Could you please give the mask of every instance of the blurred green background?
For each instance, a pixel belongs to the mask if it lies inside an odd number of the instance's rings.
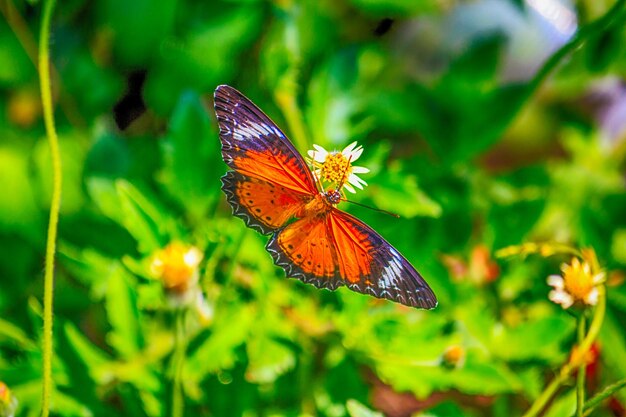
[[[305,1],[73,0],[57,4],[52,24],[51,48],[55,110],[63,164],[63,187],[54,307],[53,414],[64,416],[349,416],[516,416],[526,410],[568,355],[575,338],[575,318],[548,300],[547,275],[557,273],[564,257],[495,259],[495,250],[527,241],[553,241],[595,249],[609,279],[607,316],[596,349],[597,359],[586,377],[590,393],[626,375],[626,290],[623,284],[626,261],[626,6],[607,0],[489,0],[471,1],[335,0]],[[264,249],[266,239],[232,216],[219,187],[226,167],[221,158],[211,93],[221,83],[240,89],[276,121],[303,154],[314,143],[339,150],[356,139],[366,149],[358,164],[370,168],[367,187],[353,200],[402,215],[400,219],[350,205],[342,206],[376,229],[412,262],[438,294],[439,307],[432,311],[415,310],[341,289],[330,293],[286,278]],[[51,188],[50,153],[43,125],[35,60],[42,7],[38,1],[0,1],[0,378],[18,400],[17,416],[37,416],[40,408],[43,261]],[[199,267],[198,298],[182,299],[149,272],[156,253],[172,241],[195,246],[204,254]],[[572,388],[562,389],[545,416],[571,416],[575,401]],[[599,416],[623,415],[626,404],[624,391],[596,411]]]

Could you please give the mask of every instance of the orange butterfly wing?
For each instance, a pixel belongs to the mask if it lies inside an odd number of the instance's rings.
[[[344,284],[354,291],[394,301],[409,306],[430,309],[437,305],[437,300],[433,292],[419,273],[400,253],[369,226],[349,214],[333,208],[324,215],[305,218],[292,223],[273,235],[268,243],[267,248],[276,264],[284,268],[288,276],[296,278],[321,288],[335,289]]]
[[[304,160],[279,128],[252,102],[232,87],[221,85],[214,92],[215,109],[220,129],[220,137],[222,145],[222,156],[227,165],[234,170],[227,173],[222,179],[222,187],[233,210],[233,214],[243,219],[247,225],[265,234],[269,233],[284,225],[300,209],[318,193],[313,177]]]
[[[279,228],[296,215],[303,205],[310,200],[310,196],[301,194],[282,186],[258,178],[250,177],[235,171],[229,171],[222,178],[223,190],[226,194],[227,200],[233,209],[233,213],[244,220],[248,226],[262,233],[267,234]]]
[[[355,291],[416,307],[432,309],[438,304],[435,295],[421,276],[402,255],[369,226],[352,216],[333,207],[326,207],[326,211],[300,218],[290,223],[291,219],[302,216],[304,206],[320,195],[312,175],[303,159],[279,128],[253,103],[232,87],[222,85],[215,90],[215,109],[219,125],[223,159],[232,170],[222,177],[222,187],[235,216],[242,218],[248,226],[266,234],[273,233],[266,247],[277,265],[283,268],[287,275],[322,288],[334,290],[343,284]]]

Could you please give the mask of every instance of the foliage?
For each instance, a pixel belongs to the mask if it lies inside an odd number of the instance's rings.
[[[127,415],[132,416],[208,415],[225,416],[406,416],[416,413],[435,416],[521,415],[546,397],[553,375],[561,375],[563,385],[545,415],[572,415],[578,398],[573,373],[586,367],[586,393],[599,416],[624,406],[626,289],[623,284],[626,255],[625,129],[608,125],[607,106],[591,99],[607,90],[624,95],[623,80],[626,75],[626,7],[623,2],[577,2],[578,30],[568,43],[533,64],[511,52],[516,35],[509,26],[458,35],[463,25],[452,25],[467,5],[433,1],[366,0],[303,2],[223,1],[77,1],[58,4],[52,21],[51,58],[56,122],[62,162],[63,184],[55,278],[52,415],[69,416]],[[353,200],[402,215],[398,220],[352,205],[341,205],[376,229],[416,266],[440,298],[435,311],[416,310],[347,291],[326,292],[284,277],[263,247],[267,240],[232,216],[220,190],[219,178],[224,171],[211,95],[217,84],[233,85],[269,113],[303,154],[314,143],[336,150],[357,139],[366,149],[358,163],[372,170],[363,177],[370,185]],[[0,3],[0,185],[0,384],[18,401],[16,416],[39,415],[41,405],[43,261],[52,188],[51,159],[44,127],[34,60],[42,7],[38,2],[10,1]],[[606,312],[597,336],[585,351],[597,355],[589,363],[572,360],[574,344],[584,345],[576,330],[582,316],[591,324],[599,309],[565,310],[549,301],[546,279],[573,255],[588,259],[589,253],[575,248],[593,248],[606,279]],[[154,270],[156,255],[174,241],[200,249],[203,259],[185,294],[172,291]],[[515,16],[531,16],[527,2],[503,2]],[[496,259],[495,252],[505,247],[521,256]]]

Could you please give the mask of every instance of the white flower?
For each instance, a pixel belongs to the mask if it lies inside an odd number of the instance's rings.
[[[313,173],[318,181],[324,181],[332,183],[338,188],[344,187],[353,194],[357,191],[353,187],[361,189],[368,184],[356,174],[362,174],[370,172],[368,168],[352,165],[361,155],[363,151],[363,146],[358,146],[356,141],[347,146],[340,152],[335,151],[329,152],[319,145],[313,144],[314,150],[309,150],[308,154],[311,159],[311,163],[313,166]]]
[[[599,292],[598,287],[604,280],[604,273],[602,272],[592,275],[590,265],[583,260],[582,264],[578,258],[573,258],[570,264],[563,264],[561,268],[563,275],[550,275],[547,280],[547,283],[554,288],[549,294],[549,299],[554,302],[561,305],[563,309],[569,308],[577,301],[587,305],[594,305],[598,302]]]
[[[551,301],[562,306],[563,309],[567,309],[574,303],[574,299],[570,294],[565,291],[564,286],[564,279],[559,275],[550,275],[547,280],[548,284],[554,288],[549,294],[548,296]]]

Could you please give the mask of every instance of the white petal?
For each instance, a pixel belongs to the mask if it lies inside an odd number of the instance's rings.
[[[344,156],[349,157],[352,152],[352,151],[356,146],[357,142],[355,141],[345,147],[341,152]]]
[[[554,290],[549,292],[549,299],[555,303],[560,304],[563,309],[567,309],[573,304],[573,300],[572,296],[564,291],[558,290]]]
[[[352,186],[351,186],[347,183],[346,182],[343,186],[350,192],[354,194],[356,194],[356,192]]]
[[[357,187],[361,189],[363,189],[363,185],[367,185],[367,183],[357,176],[353,174],[351,174],[348,178],[348,182],[349,182]]]
[[[599,296],[599,292],[597,288],[594,287],[585,297],[584,300],[586,304],[591,305],[596,305],[598,301]]]
[[[326,159],[329,153],[329,152],[319,145],[313,144],[313,146],[315,150],[309,150],[307,154],[317,162],[323,163]]]
[[[363,188],[360,178],[353,174],[351,174],[348,178],[348,182],[355,186],[356,187],[362,190]]]
[[[186,266],[194,268],[198,266],[201,261],[203,256],[202,252],[198,249],[194,247],[192,247],[183,255],[184,262]]]
[[[352,150],[350,161],[353,162],[357,160],[361,155],[363,151],[363,147],[361,146],[360,146],[353,151]]]
[[[564,286],[564,282],[563,278],[559,275],[550,275],[547,279],[548,286],[549,285],[553,287],[557,290],[563,290]]]
[[[356,166],[352,166],[352,172],[356,174],[358,174],[369,173],[370,171],[368,168],[364,167]]]

